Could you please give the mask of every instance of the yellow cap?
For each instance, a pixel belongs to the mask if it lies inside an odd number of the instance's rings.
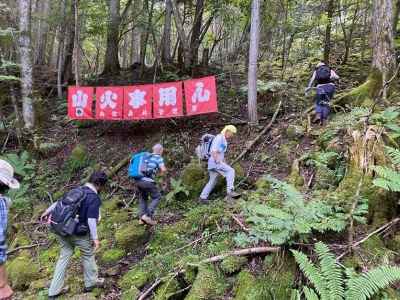
[[[221,133],[224,134],[227,132],[225,131],[229,131],[235,134],[237,133],[237,128],[233,125],[228,125],[224,127]]]

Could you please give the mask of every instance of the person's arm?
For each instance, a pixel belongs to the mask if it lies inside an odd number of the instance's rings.
[[[221,136],[219,135],[217,135],[212,142],[211,148],[210,150],[210,154],[211,156],[217,164],[222,162],[220,159],[221,154],[220,156],[221,149],[220,151],[220,146],[222,142],[221,140]]]
[[[48,207],[46,211],[41,215],[40,219],[42,220],[44,219],[53,211],[56,206],[57,202],[55,202],[49,207]]]
[[[89,201],[90,205],[88,206],[87,215],[87,222],[89,229],[90,237],[94,244],[94,250],[96,251],[99,247],[100,243],[99,242],[97,231],[97,224],[100,214],[100,206],[101,202],[99,197],[97,196],[99,195],[89,194],[88,198],[93,197],[92,199],[86,199]]]
[[[314,71],[312,76],[307,87],[306,92],[311,89],[313,85],[316,78],[316,71]]]
[[[339,77],[335,71],[333,70],[331,70],[331,75],[330,76],[331,80],[338,80],[339,78]]]

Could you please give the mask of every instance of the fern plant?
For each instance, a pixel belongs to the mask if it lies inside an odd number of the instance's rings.
[[[397,170],[400,166],[400,150],[390,147],[385,147],[386,152],[391,159],[393,164],[393,168],[385,166],[374,166],[373,169],[377,174],[377,178],[373,182],[374,185],[389,191],[400,192],[400,172]]]
[[[298,239],[303,240],[314,230],[320,232],[331,230],[339,232],[345,228],[346,224],[346,214],[337,210],[334,206],[320,201],[306,201],[301,193],[293,186],[269,176],[265,177],[272,185],[273,195],[278,199],[277,204],[269,203],[246,202],[243,208],[247,223],[249,224],[250,229],[248,233],[241,233],[236,236],[236,242],[240,245],[262,241],[267,241],[275,245],[279,245],[291,242]]]
[[[351,269],[343,269],[336,260],[335,256],[331,253],[328,247],[322,242],[315,243],[315,250],[317,254],[319,263],[318,265],[312,263],[308,257],[303,253],[295,250],[291,250],[297,263],[304,274],[313,287],[304,286],[302,291],[306,300],[364,300],[369,299],[382,289],[384,289],[400,279],[400,268],[392,266],[381,266],[361,274],[357,274]],[[298,298],[300,298],[300,291],[297,292]]]

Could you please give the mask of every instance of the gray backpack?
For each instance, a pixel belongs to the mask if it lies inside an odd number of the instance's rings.
[[[198,158],[202,161],[207,161],[210,157],[210,151],[212,143],[215,137],[214,135],[209,134],[204,134],[201,138],[200,140],[200,144],[196,147],[195,151]]]

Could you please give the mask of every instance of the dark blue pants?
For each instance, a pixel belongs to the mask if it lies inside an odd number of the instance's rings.
[[[331,84],[324,84],[322,85],[318,85],[317,87],[315,101],[315,111],[319,116],[321,121],[325,121],[328,117],[330,113],[330,107],[329,103],[332,98],[333,98],[335,91],[335,85]]]

